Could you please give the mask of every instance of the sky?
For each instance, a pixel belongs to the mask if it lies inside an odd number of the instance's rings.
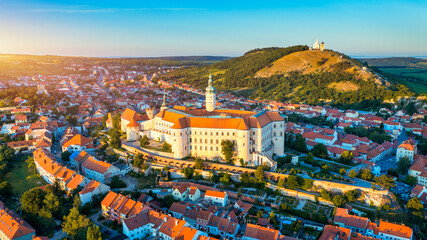
[[[238,56],[251,49],[276,46],[281,47],[296,45],[311,45],[317,40],[325,42],[326,47],[352,56],[427,56],[427,0],[362,0],[352,1],[344,0],[316,1],[308,0],[282,1],[269,0],[259,1],[245,0],[188,1],[180,0],[167,1],[161,0],[152,1],[142,0],[134,1],[120,0],[65,0],[59,1],[37,0],[0,0],[0,53],[21,54],[84,56],[96,56],[103,57],[118,56],[140,57],[205,55],[228,56]]]

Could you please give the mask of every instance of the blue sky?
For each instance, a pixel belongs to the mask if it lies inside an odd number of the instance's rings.
[[[45,54],[84,56],[163,56],[186,55],[217,55],[236,56],[254,48],[303,44],[311,45],[317,38],[326,43],[326,47],[354,56],[427,56],[427,1],[397,1],[393,0],[383,1],[349,1],[345,0],[317,1],[306,0],[302,1],[176,1],[145,1],[117,1],[65,0],[61,1],[33,0],[0,0],[0,53]]]

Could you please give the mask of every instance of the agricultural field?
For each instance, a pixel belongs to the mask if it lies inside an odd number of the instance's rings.
[[[398,68],[382,67],[378,69],[382,70],[381,71],[399,76],[411,77],[418,78],[416,79],[410,80],[406,80],[405,83],[410,88],[414,91],[420,94],[427,94],[427,69],[419,68]]]

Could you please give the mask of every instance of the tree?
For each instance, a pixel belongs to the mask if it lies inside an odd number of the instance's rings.
[[[277,187],[282,188],[284,188],[284,179],[282,178],[280,178],[278,182]]]
[[[307,155],[305,159],[306,162],[311,164],[312,163],[314,162],[314,156],[312,152],[308,152],[310,153],[307,153]]]
[[[396,185],[393,179],[390,177],[384,174],[379,177],[375,177],[374,180],[374,182],[378,185],[379,185],[384,188],[389,189],[392,187],[396,187]]]
[[[307,147],[305,139],[303,138],[301,134],[297,134],[295,140],[295,150],[299,151],[300,152],[307,152]]]
[[[101,232],[99,226],[92,224],[92,226],[89,226],[87,232],[87,240],[102,240],[102,237]]]
[[[342,176],[346,175],[346,170],[343,168],[341,168],[339,172],[341,176],[342,174]]]
[[[357,176],[357,174],[353,168],[352,171],[351,169],[348,176],[351,178],[353,178]]]
[[[0,183],[0,195],[4,198],[6,199],[12,196],[13,192],[13,186],[7,181],[3,181],[1,182]]]
[[[286,184],[289,189],[296,189],[300,187],[300,185],[298,179],[296,175],[290,175],[287,179]]]
[[[81,206],[82,205],[79,195],[76,194],[73,201],[73,208],[75,208],[79,209]]]
[[[187,179],[191,179],[192,178],[194,174],[194,169],[192,168],[190,168],[186,167],[188,168],[184,168],[180,171],[185,175],[183,176]]]
[[[276,216],[273,211],[271,211],[269,217],[270,223],[273,223],[271,224],[276,225],[277,221],[276,223]]]
[[[112,118],[113,128],[116,130],[120,130],[121,128],[121,117],[120,113],[115,113],[117,114],[114,114]]]
[[[422,210],[424,208],[423,205],[418,197],[413,197],[415,198],[410,199],[407,204],[406,206],[409,210],[410,209],[418,211]]]
[[[44,205],[44,201],[43,201],[46,195],[46,193],[42,190],[38,188],[34,188],[30,190],[25,192],[21,197],[20,201],[22,208],[23,211],[37,215],[41,209]]]
[[[31,157],[28,157],[27,161],[26,159],[27,167],[30,169],[34,169],[34,171],[36,171],[36,167],[35,165],[34,158],[30,156]]]
[[[235,143],[233,141],[227,140],[222,140],[221,143],[221,152],[224,156],[226,162],[228,163],[232,163],[232,157],[234,154]]]
[[[398,162],[398,166],[399,172],[403,174],[407,173],[409,168],[411,165],[410,159],[406,156],[402,157],[401,157]]]
[[[121,146],[121,135],[119,131],[120,130],[115,129],[111,129],[113,130],[110,130],[109,134],[111,138],[110,141],[110,146],[116,149],[119,149]]]
[[[132,164],[133,164],[133,166],[137,168],[142,169],[143,166],[145,161],[144,162],[144,158],[142,154],[140,153],[138,153],[135,157]]]
[[[344,151],[341,155],[339,159],[340,162],[346,164],[348,164],[352,162],[354,157],[352,152],[350,151]]]
[[[357,190],[349,190],[351,191],[347,191],[344,195],[348,202],[351,202],[349,203],[356,201],[356,200],[359,196],[359,194]]]
[[[61,157],[62,161],[68,162],[70,159],[70,157],[72,153],[68,151],[65,151],[61,153]]]
[[[87,230],[90,224],[90,220],[83,215],[80,214],[77,208],[73,207],[68,215],[64,217],[64,220],[62,224],[63,231],[65,231],[71,238],[72,239],[84,239],[84,238],[87,234]]]
[[[327,155],[327,150],[326,146],[320,143],[316,145],[315,145],[311,151],[312,152],[314,156],[321,158],[325,158]]]
[[[150,142],[149,138],[145,135],[140,139],[140,147],[144,147],[149,145],[150,143]]]
[[[412,102],[410,102],[406,105],[405,110],[406,111],[408,115],[413,115],[414,113],[418,113],[418,112],[414,103]]]
[[[220,181],[223,185],[227,186],[231,184],[231,175],[227,173],[223,173],[221,179],[220,177]]]
[[[329,201],[333,200],[332,199],[332,194],[328,191],[327,190],[322,188],[321,191],[321,197],[326,200]]]
[[[362,179],[367,180],[371,180],[373,177],[373,175],[370,170],[366,169],[362,169],[361,176]]]
[[[72,115],[67,115],[66,118],[66,120],[70,125],[75,126],[78,124],[77,118],[70,116]]]
[[[162,151],[167,152],[171,152],[172,150],[172,146],[166,142],[164,142],[162,146]]]
[[[417,178],[409,175],[408,174],[405,178],[404,182],[409,185],[411,186],[415,186],[417,183]]]
[[[255,178],[256,178],[258,182],[263,182],[264,180],[264,171],[263,166],[258,166],[256,171],[255,172]]]
[[[195,169],[200,169],[200,170],[204,168],[204,164],[202,159],[198,157],[195,159]]]
[[[55,216],[59,216],[59,212],[61,208],[61,206],[59,198],[52,192],[51,192],[46,195],[44,201],[43,199],[44,206],[46,209],[47,210]]]
[[[333,202],[335,206],[339,207],[343,206],[346,202],[345,198],[340,195],[335,195],[333,198],[332,202]]]

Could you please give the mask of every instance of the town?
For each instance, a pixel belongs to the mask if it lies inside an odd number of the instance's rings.
[[[2,90],[1,131],[0,235],[2,239],[179,239],[206,240],[221,239],[254,240],[287,239],[354,240],[380,239],[385,240],[426,239],[425,207],[427,202],[427,133],[425,104],[418,98],[400,98],[394,108],[382,108],[375,112],[252,99],[215,89],[213,75],[206,79],[207,89],[198,89],[186,84],[163,80],[163,76],[185,66],[146,66],[119,64],[92,65],[72,64],[63,68],[67,75],[22,75],[16,81],[2,80],[0,84]],[[320,49],[317,43],[310,52]]]

